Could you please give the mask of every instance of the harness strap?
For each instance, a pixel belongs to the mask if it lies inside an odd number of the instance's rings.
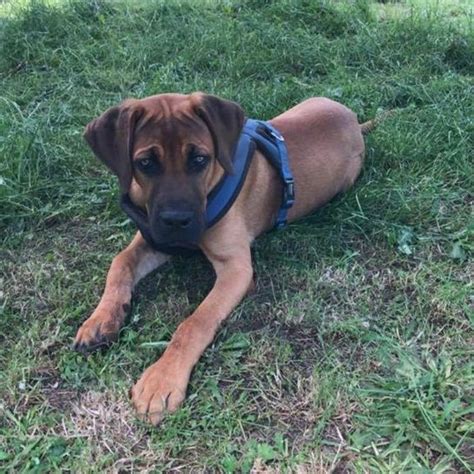
[[[207,196],[206,221],[207,228],[210,228],[224,216],[230,208],[239,194],[245,181],[256,146],[250,135],[242,133],[240,137],[234,153],[233,167],[235,171],[231,174],[225,175],[216,185]]]
[[[277,171],[283,183],[282,201],[277,216],[274,228],[281,229],[287,224],[287,215],[295,200],[294,181],[289,164],[288,153],[285,141],[279,131],[268,122],[249,119],[247,122],[251,128],[251,133],[261,151],[267,159]]]

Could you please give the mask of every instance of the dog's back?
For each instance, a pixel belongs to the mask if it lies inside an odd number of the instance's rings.
[[[326,98],[310,98],[270,121],[283,135],[287,143],[291,166],[294,176],[297,199],[289,214],[290,221],[298,218],[318,208],[337,194],[346,190],[354,183],[361,170],[365,148],[361,128],[354,113],[343,105]]]

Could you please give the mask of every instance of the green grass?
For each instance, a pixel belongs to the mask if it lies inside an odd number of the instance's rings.
[[[5,472],[156,470],[248,472],[251,468],[265,472],[470,472],[474,469],[474,394],[472,285],[473,91],[474,45],[470,2],[439,2],[219,1],[102,2],[96,1],[8,2],[0,5],[0,369],[0,471]],[[309,218],[258,240],[253,251],[258,289],[236,309],[194,371],[185,406],[155,430],[135,420],[126,393],[145,367],[156,359],[178,323],[193,310],[212,285],[212,272],[202,258],[179,259],[140,283],[129,324],[122,332],[119,345],[85,359],[69,349],[76,330],[98,302],[110,260],[133,236],[133,228],[118,208],[116,181],[95,160],[80,136],[88,120],[125,97],[202,90],[241,102],[249,116],[267,119],[308,97],[321,94],[349,105],[364,122],[382,109],[398,110],[367,139],[367,163],[355,188]]]

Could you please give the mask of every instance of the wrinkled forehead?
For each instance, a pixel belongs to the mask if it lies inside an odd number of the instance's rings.
[[[143,112],[135,128],[134,145],[134,151],[148,147],[158,145],[167,152],[175,153],[185,146],[192,144],[212,150],[212,138],[207,127],[194,111],[193,105],[187,96],[181,96],[177,94],[171,94],[164,97],[160,96],[151,97],[140,101]]]

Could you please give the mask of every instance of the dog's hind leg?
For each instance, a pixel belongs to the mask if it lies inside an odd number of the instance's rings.
[[[82,325],[78,331],[73,345],[73,349],[83,352],[91,352],[116,340],[120,329],[130,308],[133,289],[140,279],[167,261],[171,257],[151,249],[138,232],[130,244],[114,258],[108,273],[104,292],[99,304],[93,313]]]

